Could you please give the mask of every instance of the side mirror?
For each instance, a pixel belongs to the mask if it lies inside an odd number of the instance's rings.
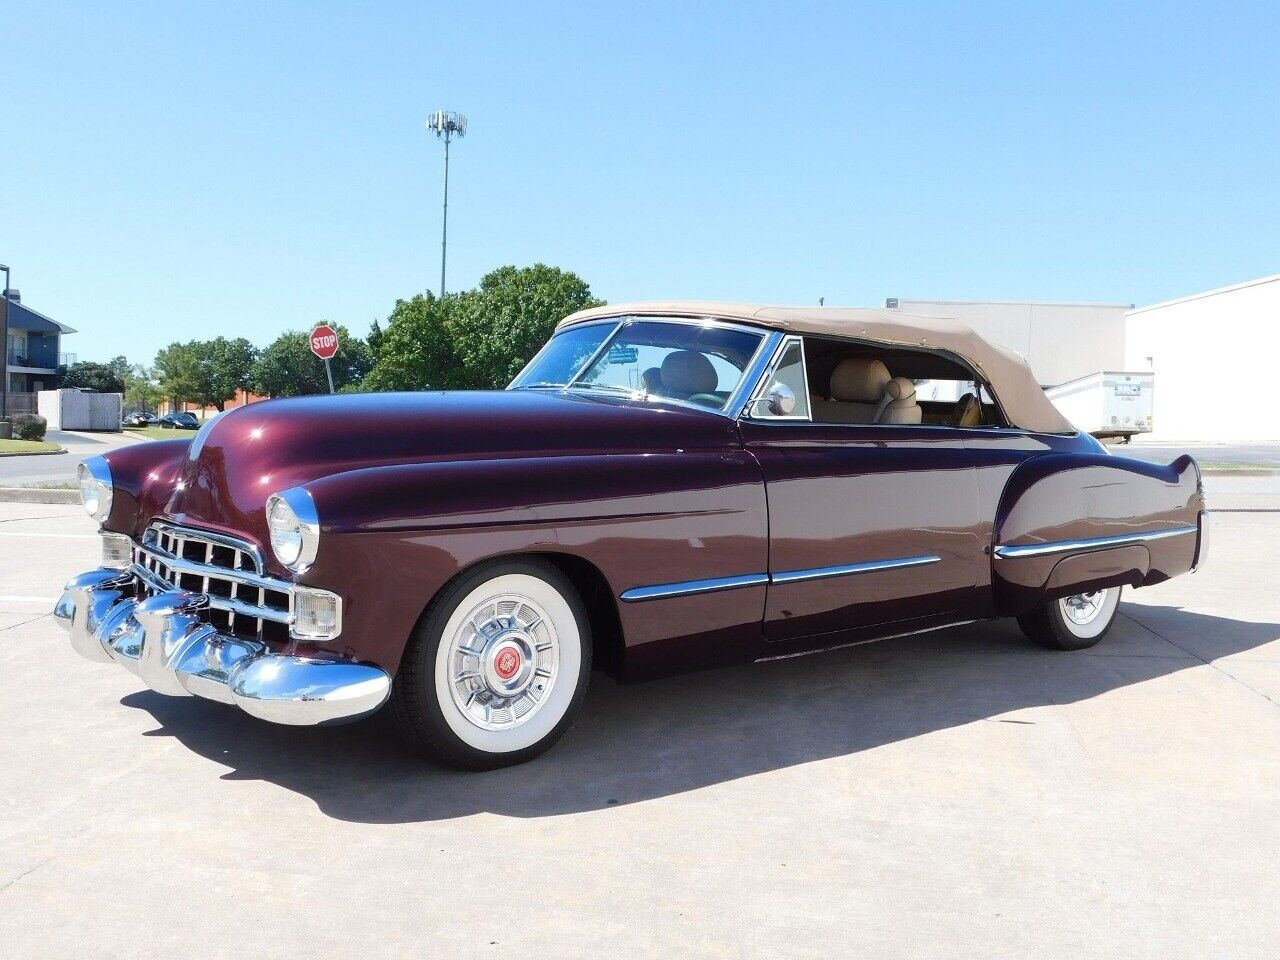
[[[762,397],[757,398],[753,403],[753,413],[757,415],[778,416],[788,416],[794,412],[796,405],[796,396],[793,390],[785,384],[780,382],[774,382]]]

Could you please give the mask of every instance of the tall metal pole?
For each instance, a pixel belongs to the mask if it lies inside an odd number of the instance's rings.
[[[448,188],[450,143],[453,138],[465,136],[467,129],[467,118],[462,114],[439,110],[430,116],[426,122],[427,129],[433,132],[444,142],[445,152],[441,266],[440,298],[445,297],[446,281],[447,239]]]
[[[447,242],[448,181],[449,167],[449,147],[451,138],[450,133],[446,131],[444,138],[445,152],[444,175],[443,206],[442,249],[440,292],[441,300],[445,295],[445,285]]]

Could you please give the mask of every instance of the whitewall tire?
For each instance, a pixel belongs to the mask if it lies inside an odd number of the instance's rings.
[[[1096,645],[1112,626],[1116,615],[1122,587],[1117,586],[1050,601],[1033,611],[1018,618],[1019,624],[1028,637],[1050,648],[1062,650],[1080,650]]]
[[[585,692],[591,666],[590,624],[575,587],[559,569],[542,559],[517,559],[485,564],[456,578],[429,606],[404,657],[393,688],[392,715],[409,742],[440,761],[468,769],[489,769],[529,760],[549,748],[564,734]]]

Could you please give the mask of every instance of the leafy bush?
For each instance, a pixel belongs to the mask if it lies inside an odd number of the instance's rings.
[[[45,438],[47,422],[44,417],[33,414],[15,414],[12,418],[13,435],[16,439],[32,441],[41,441]]]

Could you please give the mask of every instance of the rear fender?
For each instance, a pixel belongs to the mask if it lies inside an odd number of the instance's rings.
[[[1060,453],[1031,458],[1016,469],[1008,480],[997,512],[992,545],[992,580],[996,607],[1001,615],[1020,615],[1049,600],[1111,586],[1145,586],[1191,570],[1195,561],[1204,501],[1199,469],[1190,457],[1182,455],[1166,467],[1103,453]]]

